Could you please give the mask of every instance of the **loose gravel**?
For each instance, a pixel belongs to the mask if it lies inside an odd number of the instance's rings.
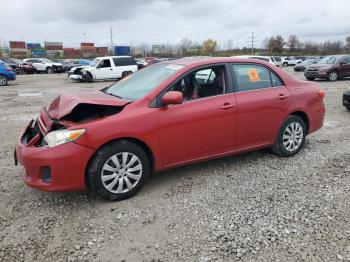
[[[14,167],[13,154],[14,145],[25,124],[38,113],[39,109],[60,93],[103,87],[110,83],[104,82],[88,84],[71,82],[63,75],[38,74],[21,76],[7,87],[0,88],[0,139],[1,143],[0,178],[0,261],[350,261],[350,114],[341,105],[342,92],[350,86],[350,80],[342,80],[335,83],[318,81],[326,92],[325,104],[327,111],[324,128],[307,138],[305,149],[293,158],[278,158],[267,149],[175,169],[152,175],[146,185],[136,197],[125,201],[112,203],[96,199],[87,192],[63,193],[45,193],[31,189],[24,185],[20,178],[21,167]],[[288,68],[289,72],[303,80],[303,75]]]

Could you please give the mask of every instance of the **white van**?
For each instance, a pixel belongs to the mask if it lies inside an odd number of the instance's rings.
[[[237,57],[252,59],[256,59],[260,60],[265,61],[278,67],[281,67],[282,65],[282,61],[277,61],[282,59],[277,59],[277,57],[267,56],[251,55],[242,55],[238,56],[234,56]]]
[[[68,72],[69,78],[73,80],[78,81],[92,82],[96,80],[101,80],[118,79],[123,78],[132,73],[137,72],[138,68],[137,64],[134,58],[130,56],[110,56],[108,57],[99,57],[95,59],[91,62],[89,66],[74,67]]]

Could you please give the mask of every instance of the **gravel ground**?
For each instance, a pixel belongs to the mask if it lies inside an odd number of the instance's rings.
[[[0,139],[1,143],[0,178],[0,261],[242,261],[350,261],[350,114],[341,105],[341,93],[350,86],[350,80],[344,80],[334,83],[318,81],[326,92],[325,102],[327,111],[324,128],[308,138],[305,148],[296,156],[291,158],[278,158],[267,150],[263,150],[179,168],[151,176],[148,182],[137,196],[125,201],[112,203],[93,198],[88,192],[66,193],[47,193],[36,191],[25,186],[18,175],[21,169],[13,165],[13,150],[15,142],[24,126],[31,118],[37,115],[39,109],[60,93],[107,86],[107,82],[88,84],[71,82],[63,75],[37,75],[20,76],[7,87],[0,88]],[[287,71],[304,80],[302,73],[294,73],[289,67]]]

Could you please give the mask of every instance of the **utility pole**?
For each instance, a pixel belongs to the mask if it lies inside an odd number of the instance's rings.
[[[111,54],[113,54],[113,29],[111,24],[110,27],[110,40],[111,50]]]
[[[255,39],[257,38],[254,34],[254,33],[253,31],[251,37],[248,37],[249,41],[247,42],[251,43],[251,53],[254,54],[254,44],[260,40]]]

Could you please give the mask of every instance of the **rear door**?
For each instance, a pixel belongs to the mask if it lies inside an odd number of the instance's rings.
[[[273,144],[279,129],[286,116],[292,101],[291,93],[276,74],[266,66],[255,64],[232,64],[231,66],[236,94],[237,108],[238,106],[237,117],[237,140],[236,142],[237,148],[247,148],[261,145]]]

